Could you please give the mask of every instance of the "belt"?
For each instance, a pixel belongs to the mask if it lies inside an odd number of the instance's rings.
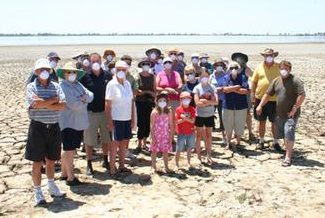
[[[31,120],[31,124],[38,125],[46,128],[49,129],[53,128],[58,126],[58,123],[48,124],[33,120]]]

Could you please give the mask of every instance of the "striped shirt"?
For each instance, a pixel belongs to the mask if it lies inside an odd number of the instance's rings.
[[[49,81],[47,86],[46,87],[41,85],[38,79],[34,80],[34,81],[27,85],[26,91],[27,105],[29,117],[32,120],[47,124],[50,124],[59,123],[60,111],[51,110],[47,109],[37,109],[31,108],[32,105],[34,101],[33,97],[37,97],[36,96],[45,100],[55,97],[58,97],[60,102],[65,102],[65,96],[61,88],[58,83],[51,81]]]

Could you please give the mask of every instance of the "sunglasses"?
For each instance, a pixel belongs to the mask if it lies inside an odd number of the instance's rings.
[[[231,67],[228,69],[233,70],[238,70],[240,68],[236,67]]]
[[[67,74],[76,74],[76,72],[74,71],[66,71]]]
[[[170,55],[177,55],[177,53],[170,53]]]
[[[166,64],[168,63],[171,64],[173,63],[169,61],[167,61],[165,62],[163,63]]]

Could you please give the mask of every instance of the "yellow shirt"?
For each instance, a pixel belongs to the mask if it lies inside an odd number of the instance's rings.
[[[252,82],[255,83],[256,83],[256,89],[255,94],[256,98],[261,100],[263,96],[266,92],[269,86],[269,85],[273,80],[274,79],[280,75],[279,64],[277,63],[275,63],[269,68],[265,66],[264,62],[260,64],[255,70],[252,77]],[[276,101],[276,96],[272,96],[270,99],[270,101]]]

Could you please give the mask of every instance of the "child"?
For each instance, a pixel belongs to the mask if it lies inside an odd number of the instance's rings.
[[[157,105],[155,109],[151,112],[151,123],[150,121],[151,129],[151,134],[152,140],[150,148],[152,161],[152,167],[156,173],[157,172],[156,163],[156,157],[158,152],[163,153],[163,157],[166,173],[170,172],[168,165],[168,152],[172,152],[172,147],[173,125],[173,114],[171,109],[167,107],[168,103],[168,94],[162,91],[157,97],[156,101]]]
[[[177,139],[176,152],[176,163],[177,169],[179,166],[179,162],[180,152],[185,150],[187,151],[187,155],[188,167],[191,168],[190,160],[191,158],[191,149],[196,147],[195,146],[195,137],[194,130],[195,114],[196,112],[194,107],[190,106],[190,103],[192,99],[191,94],[188,92],[182,92],[180,96],[181,101],[181,105],[176,109],[175,120],[176,118],[176,131],[178,135]]]

